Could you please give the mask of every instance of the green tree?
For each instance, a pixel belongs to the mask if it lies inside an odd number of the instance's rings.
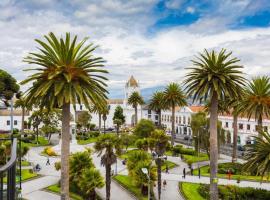
[[[269,174],[270,170],[270,159],[269,161],[270,153],[270,137],[269,133],[265,132],[260,132],[262,133],[258,136],[253,137],[256,141],[255,143],[247,146],[247,152],[245,155],[245,159],[248,161],[244,164],[243,169],[245,171],[249,171],[263,177],[265,174]]]
[[[148,138],[150,136],[151,132],[153,132],[155,130],[155,126],[153,122],[151,120],[145,119],[141,119],[137,125],[135,127],[134,131],[134,135],[139,138]]]
[[[259,133],[263,131],[262,127],[262,123],[263,117],[264,116],[268,118],[270,115],[270,78],[267,76],[260,76],[262,77],[257,77],[252,79],[244,90],[244,95],[243,100],[241,103],[241,107],[247,115],[247,116],[249,120],[252,116],[253,117],[257,120],[257,126],[258,124],[257,130]]]
[[[83,128],[84,126],[85,132],[86,130],[86,129],[91,119],[91,116],[88,111],[80,111],[77,116],[77,123],[80,124]]]
[[[137,125],[138,119],[138,113],[137,108],[138,110],[138,105],[140,105],[144,104],[144,101],[142,96],[137,92],[133,92],[128,99],[128,103],[130,106],[131,104],[135,111],[135,125]]]
[[[167,107],[171,109],[172,113],[171,124],[172,122],[171,137],[171,143],[172,147],[174,145],[175,135],[175,110],[176,106],[182,107],[187,105],[186,98],[179,84],[175,83],[170,83],[165,89],[164,93],[165,105]]]
[[[127,133],[121,133],[120,137],[121,143],[125,148],[127,152],[128,147],[133,144],[134,144],[135,140],[135,139],[134,135],[130,135]]]
[[[193,138],[194,140],[195,150],[197,154],[197,156],[199,156],[200,150],[200,145],[199,147],[200,141],[203,133],[203,128],[205,128],[207,122],[206,121],[206,113],[202,112],[198,112],[198,113],[192,115],[191,118],[191,126]]]
[[[16,79],[11,76],[10,74],[5,71],[0,69],[0,100],[2,101],[7,105],[8,105],[8,101],[14,96],[14,94],[18,93],[19,89],[19,85],[17,83]]]
[[[235,58],[231,58],[232,52],[226,53],[226,49],[223,49],[218,53],[214,51],[210,52],[206,50],[202,53],[196,59],[192,61],[194,66],[190,68],[191,72],[187,76],[184,82],[186,87],[187,93],[189,96],[193,97],[193,100],[205,100],[209,99],[210,103],[210,172],[210,200],[218,200],[217,175],[218,147],[217,132],[218,110],[218,101],[226,98],[235,99],[239,96],[239,92],[242,88],[244,86],[245,80],[242,76],[242,72],[239,70],[243,67],[238,65],[239,59]]]
[[[122,107],[118,105],[115,109],[114,115],[113,117],[113,121],[115,125],[116,123],[117,133],[118,135],[119,133],[120,126],[124,124],[125,122],[125,116],[123,115],[123,111]]]
[[[39,142],[39,138],[38,140],[39,134],[39,125],[41,124],[42,120],[42,116],[41,112],[43,111],[38,110],[33,112],[32,111],[31,117],[30,115],[29,119],[32,125],[33,129],[33,130],[36,134],[36,141],[38,145]]]
[[[87,37],[80,42],[77,42],[77,35],[72,39],[68,32],[65,37],[57,38],[53,33],[49,33],[49,35],[44,36],[46,41],[38,40],[35,41],[39,44],[38,52],[30,53],[23,61],[29,64],[34,64],[40,67],[32,70],[37,71],[21,83],[24,84],[33,82],[32,86],[26,91],[26,102],[30,105],[35,105],[42,108],[45,107],[50,110],[54,108],[62,108],[62,133],[61,162],[61,200],[69,199],[69,161],[68,163],[70,140],[70,104],[76,105],[76,103],[83,104],[90,110],[90,102],[94,104],[99,104],[106,101],[106,85],[103,81],[107,80],[103,75],[108,72],[102,68],[104,61],[102,57],[94,57],[93,52],[98,48],[91,43],[86,45]]]
[[[155,167],[156,166],[152,165],[152,160],[150,155],[145,151],[137,150],[138,151],[133,151],[128,155],[127,164],[128,172],[130,177],[132,177],[136,185],[141,188],[141,193],[145,195],[146,194],[147,194],[148,183],[148,179],[147,175],[142,172],[142,168],[147,168],[150,172],[151,188],[153,187],[154,183],[156,180],[156,172]]]
[[[149,107],[151,110],[155,110],[156,111],[158,115],[159,121],[158,125],[160,129],[162,127],[161,120],[161,111],[164,109],[166,109],[164,102],[165,102],[164,95],[164,93],[159,91],[157,92],[155,92],[152,96],[150,100]]]
[[[79,183],[82,193],[85,199],[93,200],[97,200],[96,195],[95,189],[97,188],[101,188],[104,186],[104,182],[103,178],[98,170],[94,168],[88,168],[83,171],[82,176]]]
[[[112,134],[105,134],[98,137],[96,142],[94,146],[95,150],[98,154],[98,156],[101,156],[101,163],[104,167],[105,165],[106,175],[106,200],[109,200],[110,198],[111,178],[111,165],[115,163],[117,160],[117,155],[120,154],[121,150],[121,145],[120,147],[121,142],[119,138],[116,135]]]
[[[154,130],[156,131],[152,132],[150,137],[154,142],[154,151],[156,152],[157,156],[157,158],[155,159],[157,167],[158,183],[158,199],[160,199],[161,191],[161,180],[162,162],[163,164],[162,155],[163,157],[166,150],[168,143],[169,140],[167,136],[163,130]]]

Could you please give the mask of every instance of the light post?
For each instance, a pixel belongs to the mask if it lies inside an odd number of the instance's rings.
[[[13,136],[13,96],[11,99],[11,103],[10,108],[11,106],[10,115],[10,119],[11,123],[10,121],[11,127],[11,135],[13,138],[12,134]]]
[[[148,180],[148,200],[150,200],[151,196],[150,198],[150,167],[149,165],[149,170],[146,168],[142,168],[142,172],[147,176]]]

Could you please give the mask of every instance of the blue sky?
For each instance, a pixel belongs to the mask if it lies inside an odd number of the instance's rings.
[[[22,58],[30,51],[34,51],[36,46],[34,39],[39,38],[51,31],[55,32],[59,36],[66,32],[78,35],[80,39],[88,35],[91,41],[100,46],[96,54],[104,57],[107,62],[105,67],[110,71],[108,83],[111,97],[123,97],[123,85],[130,75],[134,75],[139,81],[141,86],[148,93],[173,81],[181,82],[187,72],[184,68],[189,66],[193,56],[205,49],[219,49],[224,48],[233,51],[233,55],[239,57],[244,68],[247,78],[264,74],[269,74],[270,66],[270,0],[168,0],[164,1],[154,0],[47,0],[0,0],[0,67],[6,70],[19,80],[23,80],[27,74],[21,70],[29,67],[22,63]]]

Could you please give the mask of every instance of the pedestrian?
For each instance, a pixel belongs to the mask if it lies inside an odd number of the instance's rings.
[[[166,172],[168,175],[169,172],[169,168],[167,164],[166,166]]]
[[[193,168],[191,166],[191,176],[193,176]]]
[[[228,179],[231,180],[231,176],[232,174],[230,169],[229,168],[227,175],[228,175]]]
[[[163,189],[165,190],[166,185],[167,183],[165,179],[163,182]]]
[[[200,168],[199,167],[198,170],[198,174],[200,180],[201,172]]]
[[[185,167],[183,170],[183,177],[185,180],[186,172]]]
[[[50,161],[48,156],[47,159],[46,165],[50,165]]]

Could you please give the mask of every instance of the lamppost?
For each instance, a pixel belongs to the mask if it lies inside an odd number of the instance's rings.
[[[147,176],[148,180],[148,200],[150,200],[151,196],[150,198],[150,167],[149,165],[149,170],[146,168],[142,168],[142,172]]]

